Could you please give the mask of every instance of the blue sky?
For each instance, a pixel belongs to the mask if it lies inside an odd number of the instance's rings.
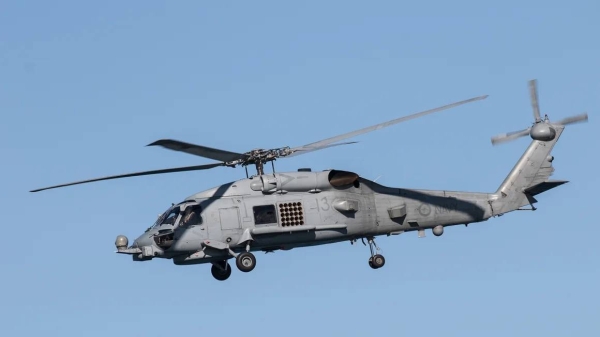
[[[597,195],[599,187],[597,123],[600,106],[600,46],[598,42],[600,4],[596,1],[490,1],[407,1],[318,1],[287,2],[113,1],[92,3],[77,1],[4,1],[0,5],[0,148],[2,155],[0,201],[4,216],[0,317],[3,332],[12,336],[104,336],[111,334],[134,336],[194,335],[297,336],[313,335],[378,336],[529,336],[533,332],[550,336],[597,336],[600,331]],[[33,188],[112,174],[205,163],[209,160],[145,145],[161,138],[171,138],[239,152],[258,147],[296,146],[397,117],[487,93],[489,99],[355,138],[359,143],[278,161],[277,170],[345,168],[389,186],[494,192],[527,146],[527,137],[495,148],[489,143],[492,135],[528,127],[532,119],[526,81],[538,78],[541,110],[555,120],[587,110],[591,122],[566,128],[554,151],[555,178],[572,182],[539,197],[537,212],[517,212],[479,224],[447,228],[443,237],[417,238],[416,232],[377,240],[386,258],[385,268],[375,271],[367,267],[368,247],[344,243],[258,256],[257,269],[246,275],[235,270],[228,282],[215,282],[206,265],[179,267],[166,260],[138,263],[114,253],[114,239],[119,233],[135,238],[169,205],[193,193],[245,176],[242,169],[224,169],[107,181],[31,194]]]

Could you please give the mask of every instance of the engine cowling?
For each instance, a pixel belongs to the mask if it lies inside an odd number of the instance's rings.
[[[320,172],[296,172],[267,174],[254,178],[250,185],[251,189],[255,191],[262,191],[263,193],[286,192],[318,192],[335,188],[343,188],[357,185],[359,177],[356,173],[338,170],[329,170]]]

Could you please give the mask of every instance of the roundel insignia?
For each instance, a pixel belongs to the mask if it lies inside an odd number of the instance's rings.
[[[420,215],[425,216],[429,216],[431,212],[431,207],[427,204],[421,204],[417,209]]]

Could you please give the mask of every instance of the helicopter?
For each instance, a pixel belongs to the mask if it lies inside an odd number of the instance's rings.
[[[374,269],[382,268],[386,262],[374,238],[416,231],[423,238],[426,230],[431,230],[434,236],[442,236],[445,227],[481,222],[517,210],[535,210],[536,196],[568,182],[563,180],[548,180],[554,172],[552,151],[566,125],[588,121],[587,113],[566,118],[556,122],[541,118],[538,101],[537,80],[529,80],[529,86],[534,118],[532,125],[522,130],[491,137],[494,145],[530,135],[531,143],[495,192],[477,192],[411,189],[384,186],[350,171],[331,169],[315,172],[307,168],[291,172],[276,172],[273,161],[327,148],[355,143],[342,141],[355,136],[468,103],[486,99],[489,95],[479,96],[399,118],[298,147],[285,147],[270,149],[256,149],[243,153],[232,152],[170,139],[161,139],[146,146],[154,146],[211,159],[218,161],[208,164],[131,173],[92,179],[36,189],[32,192],[104,180],[147,175],[241,166],[246,168],[246,178],[230,182],[196,193],[169,207],[130,245],[127,236],[119,235],[115,239],[116,253],[131,256],[133,261],[149,261],[155,259],[171,259],[175,265],[211,264],[211,275],[218,281],[227,280],[233,272],[229,260],[234,258],[237,269],[246,273],[255,269],[257,263],[254,252],[271,252],[350,241],[353,245],[359,239],[370,248],[369,266]],[[249,165],[255,165],[256,175],[248,176]],[[272,163],[272,173],[265,173],[264,164]]]

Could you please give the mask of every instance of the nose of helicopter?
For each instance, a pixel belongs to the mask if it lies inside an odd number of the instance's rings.
[[[133,247],[138,248],[140,248],[144,246],[150,246],[154,243],[151,237],[152,236],[147,233],[145,233],[143,234],[134,240],[133,245]]]

